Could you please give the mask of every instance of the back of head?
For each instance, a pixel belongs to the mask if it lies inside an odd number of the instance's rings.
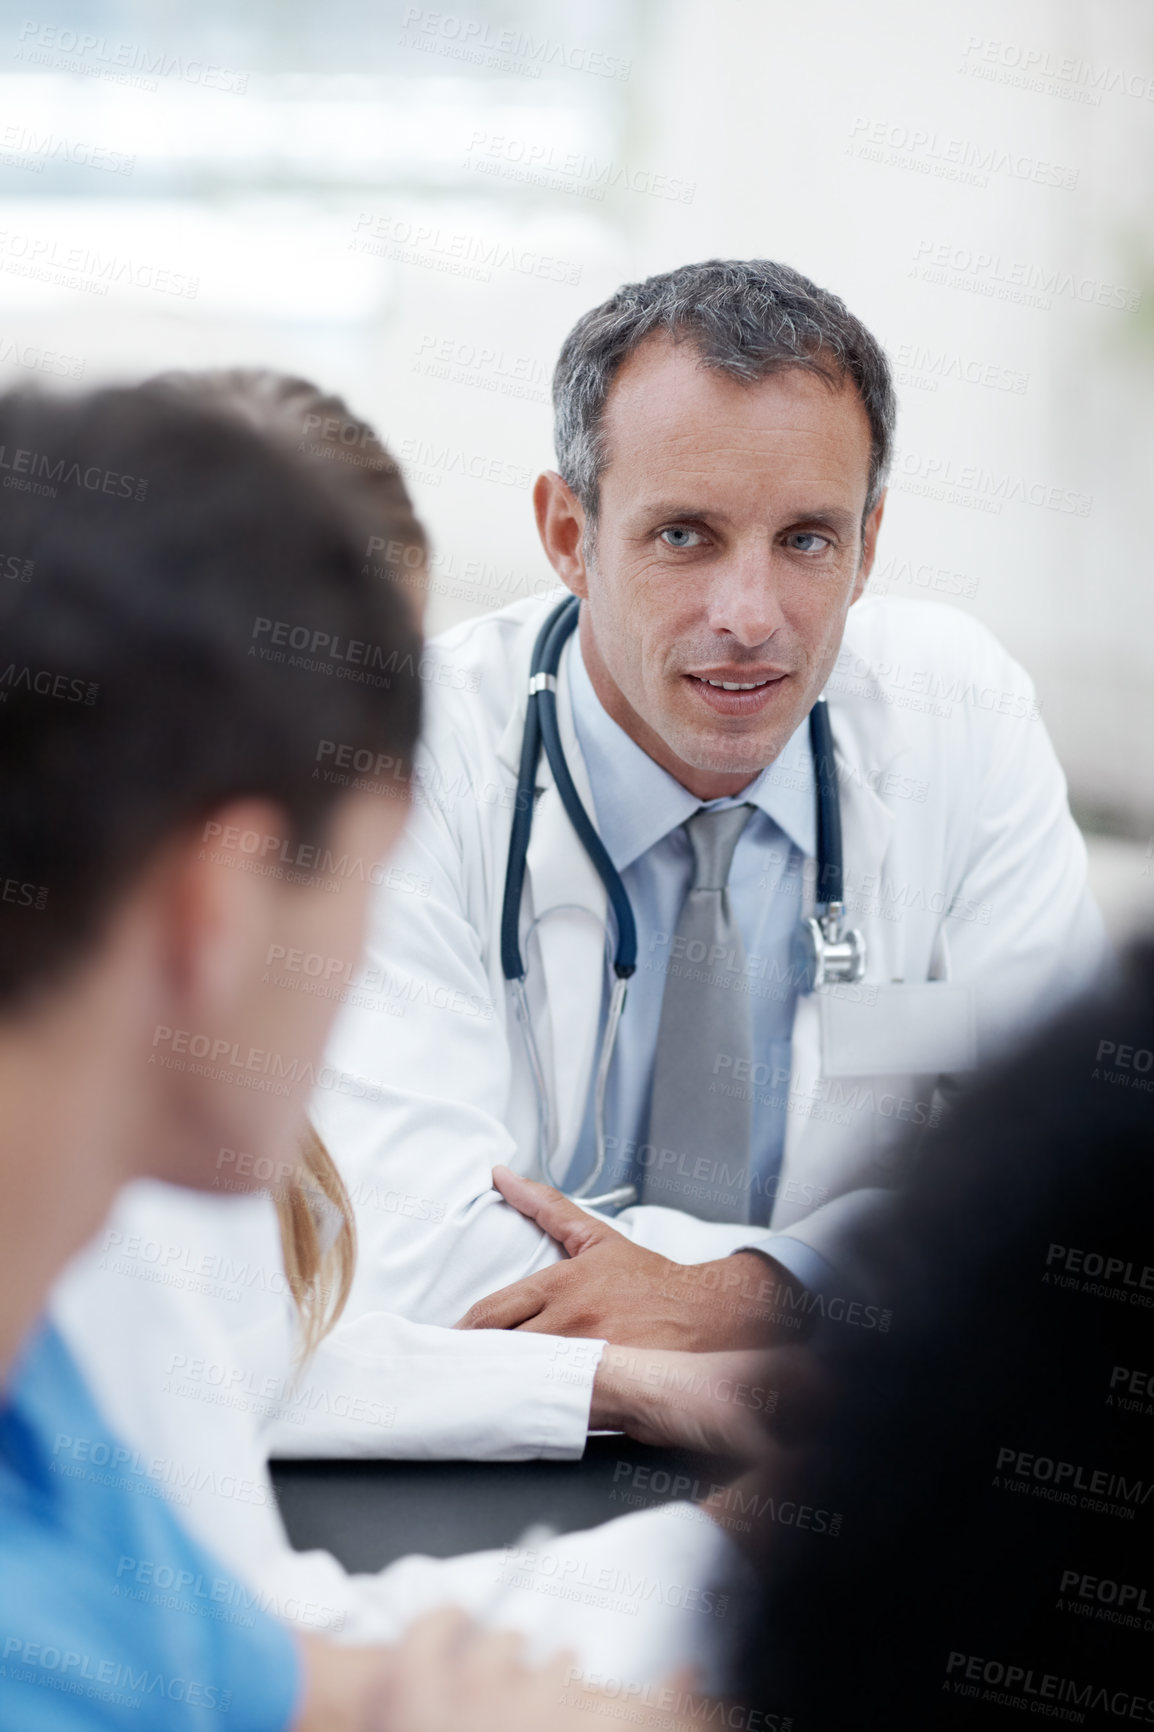
[[[191,827],[232,797],[258,796],[278,805],[294,838],[321,845],[330,808],[342,792],[317,769],[322,740],[373,748],[396,764],[399,795],[419,720],[415,629],[394,587],[365,573],[364,548],[373,524],[346,495],[234,420],[155,388],[141,387],[61,399],[16,393],[0,399],[0,441],[11,466],[4,506],[4,548],[28,580],[0,584],[0,886],[0,1011],[10,1010],[83,958],[119,894],[170,832]],[[359,643],[358,678],[346,678],[322,657],[337,644]]]
[[[154,383],[248,425],[346,488],[374,526],[364,553],[372,573],[400,586],[419,605],[428,588],[428,538],[408,495],[401,468],[371,424],[357,416],[343,398],[299,377],[259,368],[226,368],[194,372],[174,371],[158,376]]]
[[[979,1085],[926,1148],[892,1211],[862,1234],[858,1248],[882,1279],[891,1316],[830,1327],[814,1349],[825,1393],[819,1413],[792,1416],[787,1483],[769,1483],[762,1536],[767,1592],[747,1689],[750,1704],[816,1732],[861,1728],[900,1732],[997,1724],[1006,1709],[1094,1726],[1154,1718],[1149,1659],[1154,1617],[1154,1039],[1154,945],[1134,954],[1120,987],[1066,1015]],[[827,1511],[819,1532],[783,1524],[781,1496]]]

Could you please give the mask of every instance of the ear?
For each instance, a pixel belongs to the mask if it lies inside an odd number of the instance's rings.
[[[588,590],[587,571],[583,551],[586,523],[583,507],[560,475],[555,472],[544,472],[537,478],[533,493],[533,504],[539,536],[547,558],[563,584],[578,596],[585,598]]]
[[[877,542],[883,516],[887,494],[884,490],[877,503],[867,518],[863,529],[861,557],[850,605],[858,600],[863,592],[875,561]]]
[[[216,810],[173,846],[170,862],[169,932],[168,937],[169,986],[195,1019],[190,1027],[216,1027],[248,987],[264,956],[275,913],[276,880],[259,870],[290,833],[286,815],[272,801],[236,800]]]

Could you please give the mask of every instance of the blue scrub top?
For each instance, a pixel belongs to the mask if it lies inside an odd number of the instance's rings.
[[[291,1724],[302,1691],[300,1666],[293,1638],[183,1530],[152,1479],[127,1465],[135,1459],[104,1423],[62,1339],[51,1325],[43,1325],[28,1344],[0,1403],[0,1725],[24,1732],[77,1732],[131,1726],[134,1732],[277,1732]]]

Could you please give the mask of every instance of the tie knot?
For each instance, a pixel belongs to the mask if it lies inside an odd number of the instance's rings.
[[[723,890],[726,886],[736,845],[755,809],[751,804],[744,804],[739,806],[712,810],[700,809],[684,823],[694,853],[694,873],[691,890]]]

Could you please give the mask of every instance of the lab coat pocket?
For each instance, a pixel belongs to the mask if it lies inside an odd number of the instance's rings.
[[[818,993],[823,1076],[832,1077],[919,1075],[955,1072],[975,1068],[977,1061],[976,1019],[973,988],[967,983],[924,982],[835,988]]]

